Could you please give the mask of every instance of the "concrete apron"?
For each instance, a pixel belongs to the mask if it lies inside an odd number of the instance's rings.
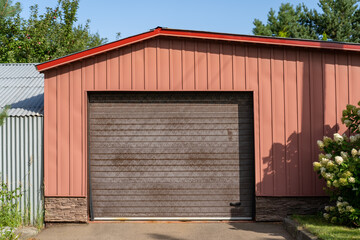
[[[158,240],[190,240],[194,239],[199,240],[224,240],[222,239],[230,240],[234,239],[238,240],[242,239],[246,240],[259,239],[292,239],[283,227],[282,223],[228,222],[229,223],[219,222],[204,223],[190,222],[178,222],[174,223],[154,222],[138,222],[98,223],[95,222],[87,224],[72,224],[54,225],[44,230],[36,236],[36,239],[43,240],[61,240],[65,239],[69,240],[73,239],[82,240],[102,239],[109,240],[115,239]]]

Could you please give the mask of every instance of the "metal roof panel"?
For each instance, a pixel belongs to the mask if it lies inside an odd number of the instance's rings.
[[[4,108],[7,105],[12,106],[8,113],[9,116],[20,116],[43,115],[44,101],[44,75],[38,72],[34,64],[14,63],[16,64],[0,64],[0,110]]]

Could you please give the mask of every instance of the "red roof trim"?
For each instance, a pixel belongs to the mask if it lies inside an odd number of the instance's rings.
[[[322,48],[326,49],[343,50],[360,51],[360,44],[350,44],[334,42],[318,41],[313,40],[281,38],[257,36],[241,35],[222,34],[207,32],[188,31],[182,30],[162,29],[160,32],[161,35],[165,35],[183,37],[202,38],[218,40],[223,40],[253,43],[269,44],[278,45],[292,46],[301,47]]]
[[[231,41],[266,44],[287,46],[316,48],[337,50],[360,51],[360,44],[352,44],[318,41],[307,40],[289,39],[266,37],[239,35],[206,32],[168,29],[163,29],[159,27],[154,30],[103,45],[87,50],[53,60],[43,63],[37,65],[37,69],[40,71],[44,71],[55,67],[75,61],[101,53],[108,51],[127,45],[150,38],[160,35],[166,36],[183,37],[207,39]]]
[[[63,57],[53,60],[39,64],[36,66],[38,70],[40,72],[65,64],[75,61],[104,52],[108,51],[127,45],[140,41],[153,37],[159,34],[160,29],[154,29],[156,30],[137,35],[117,41],[113,42],[93,48],[91,49],[76,53]]]

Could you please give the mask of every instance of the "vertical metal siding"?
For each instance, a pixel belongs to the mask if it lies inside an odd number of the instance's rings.
[[[317,158],[318,150],[315,142],[325,134],[331,134],[336,131],[344,132],[345,128],[341,123],[341,111],[348,103],[355,104],[360,100],[359,81],[357,77],[360,73],[360,53],[346,51],[288,47],[189,39],[161,37],[147,40],[50,70],[45,73],[45,196],[86,196],[87,188],[87,109],[86,91],[131,91],[135,90],[158,91],[254,91],[254,116],[256,187],[256,196],[310,196],[323,195],[322,182],[318,180],[311,163]],[[82,139],[83,143],[74,145]]]
[[[0,168],[1,180],[8,183],[9,186],[12,190],[21,186],[22,196],[19,203],[19,206],[23,214],[30,217],[30,223],[34,224],[37,218],[43,214],[43,191],[42,187],[43,179],[43,116],[31,116],[17,117],[9,116],[0,128]]]

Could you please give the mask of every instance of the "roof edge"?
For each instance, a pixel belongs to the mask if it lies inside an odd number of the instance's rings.
[[[297,39],[284,38],[261,36],[245,35],[222,33],[199,31],[190,30],[172,29],[158,27],[149,31],[123,39],[109,43],[93,48],[42,63],[36,65],[37,69],[41,72],[72,62],[92,56],[134,43],[158,36],[165,36],[182,37],[203,39],[207,39],[227,41],[273,45],[300,47],[324,49],[350,51],[360,52],[360,44],[350,43],[331,42],[315,40]]]
[[[62,57],[42,63],[36,65],[38,71],[42,72],[50,69],[56,67],[85,58],[105,52],[113,50],[117,48],[121,47],[151,38],[159,34],[161,29],[159,26],[158,28],[137,35],[131,36],[127,38],[112,42],[79,52]]]

